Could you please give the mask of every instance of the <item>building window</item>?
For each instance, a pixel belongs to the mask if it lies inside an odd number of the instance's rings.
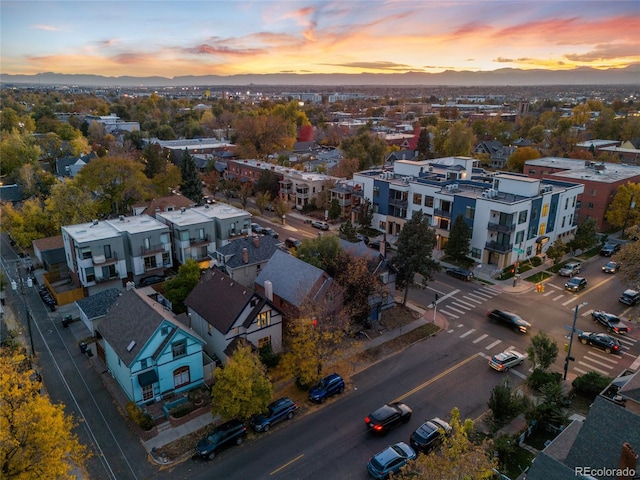
[[[546,227],[546,223],[541,223],[539,229],[539,235],[544,235]]]
[[[265,336],[267,337],[260,338],[258,341],[258,348],[261,349],[264,347],[271,345],[271,341],[270,336]]]
[[[544,217],[548,216],[549,210],[549,204],[544,204],[542,210],[542,216]]]
[[[530,169],[529,172],[529,174],[535,175],[536,174],[536,170],[532,169]]]
[[[577,197],[573,197],[572,203],[572,207],[575,207],[576,205],[576,203]]]
[[[524,210],[520,212],[519,211],[518,224],[522,224],[526,222],[527,220],[528,211],[526,210]]]
[[[516,244],[520,244],[524,239],[524,230],[516,233],[515,242]]]
[[[198,228],[198,238],[201,240],[205,239],[205,232],[204,228],[200,228],[199,230]]]
[[[593,189],[591,191],[591,196],[596,196],[596,191],[597,190]]]
[[[207,332],[209,336],[212,336],[213,328],[212,324],[208,323],[207,324]]]
[[[143,240],[144,247],[147,251],[148,250],[150,249],[151,241],[150,237],[145,237]]]
[[[267,310],[269,311],[260,312],[256,318],[257,319],[257,323],[259,328],[264,328],[270,325],[271,324],[270,319],[271,321],[271,310]]]
[[[178,231],[178,237],[180,241],[189,241],[190,237],[189,232],[188,230]]]
[[[528,246],[526,250],[526,255],[527,257],[531,256],[532,252],[532,246]]]
[[[104,245],[104,252],[105,258],[109,259],[112,258],[112,254],[111,247],[110,245]]]
[[[562,218],[561,228],[564,228],[565,226],[566,217],[564,215]]]
[[[374,186],[373,191],[373,197],[379,197],[380,195],[380,188],[378,186]]]
[[[110,265],[108,266],[102,267],[102,276],[104,279],[108,279],[117,276],[117,271],[116,273],[115,265]]]
[[[430,196],[425,196],[424,201],[424,206],[433,208],[434,202],[434,197]]]
[[[173,357],[174,359],[178,357],[180,357],[186,355],[186,340],[180,340],[180,341],[173,343],[171,347],[172,347],[172,351]]]
[[[380,221],[379,224],[379,229],[385,231],[386,233],[386,222],[382,221]]]
[[[569,199],[568,196],[565,200],[565,205],[564,209],[566,210],[568,207],[568,203]]]
[[[92,258],[91,249],[87,247],[80,250],[81,257],[83,259],[90,259]]]
[[[165,252],[163,253],[162,254],[162,260],[163,266],[169,266],[171,263],[170,257],[170,253],[169,252]]]
[[[87,282],[91,282],[95,281],[95,276],[94,267],[89,267],[85,269],[85,274],[86,280]]]
[[[161,335],[166,336],[169,332],[169,328],[168,326],[164,326],[162,327],[161,328]]]
[[[478,248],[472,248],[471,250],[471,254],[472,258],[480,259],[481,257],[482,251]]]
[[[182,386],[186,385],[190,383],[190,378],[189,369],[188,365],[177,369],[173,372],[174,382],[174,388],[178,388]]]
[[[588,202],[587,207],[587,208],[592,209],[594,208],[594,204],[592,202]]]
[[[465,218],[472,220],[475,218],[475,208],[470,206],[467,206],[465,212]]]
[[[148,401],[154,398],[153,384],[142,387],[142,397],[143,401]]]
[[[422,203],[422,194],[416,193],[414,193],[413,196],[413,204],[417,205],[421,205]]]
[[[140,361],[141,365],[141,369],[145,369],[148,368],[148,364],[147,359],[143,359]]]
[[[160,240],[161,244],[165,244],[169,243],[169,234],[167,233],[162,233],[160,236]]]
[[[154,256],[144,257],[144,260],[145,270],[153,269],[157,268],[156,258],[155,254]]]

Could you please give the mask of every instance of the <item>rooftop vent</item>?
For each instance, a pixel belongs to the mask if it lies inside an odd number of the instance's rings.
[[[136,341],[131,341],[129,345],[127,347],[127,351],[130,352],[131,352],[131,350],[135,347],[136,343]]]

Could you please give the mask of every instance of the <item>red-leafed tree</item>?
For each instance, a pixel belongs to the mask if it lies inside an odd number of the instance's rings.
[[[310,124],[306,124],[302,126],[301,126],[299,130],[298,137],[298,141],[303,142],[308,142],[313,141],[313,126]]]

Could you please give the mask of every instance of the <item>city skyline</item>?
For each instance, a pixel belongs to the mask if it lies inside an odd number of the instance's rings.
[[[563,70],[587,67],[600,69],[625,67],[640,62],[637,26],[640,22],[640,10],[636,1],[583,1],[509,2],[504,0],[467,2],[345,1],[234,1],[221,2],[199,1],[184,2],[166,1],[3,1],[0,5],[2,34],[0,73],[33,75],[44,72],[114,76],[156,76],[272,74],[338,74],[467,71],[491,71],[505,68]]]

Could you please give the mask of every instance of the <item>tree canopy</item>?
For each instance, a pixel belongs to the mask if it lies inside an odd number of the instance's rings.
[[[39,480],[44,478],[71,479],[76,478],[71,468],[78,467],[82,468],[89,454],[73,432],[74,424],[73,419],[65,414],[63,404],[52,404],[47,395],[41,394],[42,384],[26,361],[24,356],[12,348],[6,346],[0,350],[0,472],[6,480]]]
[[[392,262],[397,271],[396,282],[397,287],[404,289],[403,306],[406,302],[409,287],[414,281],[416,273],[420,275],[422,285],[426,286],[428,280],[433,280],[433,273],[440,270],[440,264],[431,258],[436,241],[434,229],[430,227],[426,216],[420,211],[416,211],[402,229],[397,242],[398,251]]]
[[[179,267],[177,276],[172,279],[168,280],[164,283],[163,295],[172,303],[172,310],[176,313],[182,313],[186,311],[186,307],[184,302],[189,294],[198,283],[200,279],[201,273],[200,267],[194,258],[188,258],[184,264]]]
[[[592,247],[597,244],[598,238],[596,226],[596,221],[591,218],[585,220],[578,225],[573,239],[567,245],[574,250],[585,250]]]
[[[342,250],[338,237],[331,235],[323,235],[312,238],[302,240],[301,244],[297,247],[295,255],[298,258],[327,272],[330,276],[334,276],[336,272],[336,261],[338,256]]]
[[[183,195],[197,204],[201,203],[202,199],[202,189],[201,182],[195,162],[193,158],[190,154],[187,149],[184,149],[183,155],[180,166],[181,168],[182,181],[180,190]]]
[[[538,368],[545,371],[554,363],[558,355],[558,347],[556,342],[544,332],[540,331],[533,337],[527,350],[528,357],[533,364],[534,368]]]
[[[252,352],[250,345],[240,345],[228,359],[224,368],[218,367],[215,372],[216,381],[212,388],[212,395],[213,413],[220,415],[223,420],[229,420],[234,418],[247,419],[255,414],[262,413],[268,404],[272,400],[273,388],[267,375],[266,368],[261,362],[257,353]]]
[[[615,260],[621,263],[620,276],[624,284],[634,288],[640,285],[640,240],[636,240],[625,245],[615,256]],[[636,238],[640,237],[640,227],[636,226],[627,229],[628,236],[631,238]]]
[[[471,236],[472,232],[465,220],[463,215],[459,214],[455,219],[451,227],[448,240],[444,249],[446,254],[457,259],[461,259],[466,258],[470,250]]]
[[[612,225],[619,228],[623,227],[627,227],[640,224],[640,208],[637,207],[640,202],[640,184],[636,183],[629,183],[624,185],[619,186],[614,197],[605,214],[605,219]]]

